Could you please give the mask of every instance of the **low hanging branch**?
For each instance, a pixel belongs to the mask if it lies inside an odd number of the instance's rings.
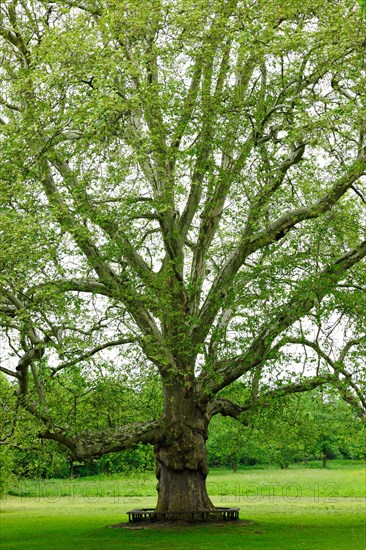
[[[163,420],[158,420],[149,422],[137,422],[111,430],[107,430],[94,433],[80,433],[77,438],[68,437],[59,431],[44,430],[39,433],[40,438],[53,440],[63,444],[71,450],[75,459],[82,460],[112,452],[121,451],[132,447],[140,443],[148,444],[146,443],[154,444],[161,440],[164,434],[164,430],[165,424]]]

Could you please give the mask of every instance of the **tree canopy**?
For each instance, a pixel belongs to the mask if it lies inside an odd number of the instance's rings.
[[[183,495],[203,481],[207,473],[205,447],[208,422],[217,413],[247,422],[248,413],[278,397],[331,383],[364,418],[366,406],[365,391],[366,309],[365,233],[366,117],[365,26],[357,0],[290,0],[138,1],[110,0],[9,0],[0,6],[1,89],[0,102],[0,278],[1,370],[18,384],[18,404],[43,422],[40,436],[65,444],[78,459],[127,448],[138,443],[153,443],[159,465],[159,509],[187,509]],[[141,421],[130,407],[130,423],[124,414],[101,417],[98,430],[73,426],[56,403],[72,380],[81,379],[78,389],[106,376],[113,383],[103,385],[111,407],[128,408],[123,391],[117,391],[123,371],[130,376],[125,384],[142,385],[145,377],[159,377],[164,396],[163,408],[148,421]],[[222,393],[238,378],[246,385],[246,396],[229,398]],[[210,505],[204,487],[199,496],[190,506],[205,507]]]

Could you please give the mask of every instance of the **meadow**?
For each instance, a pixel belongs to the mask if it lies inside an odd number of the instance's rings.
[[[26,548],[36,550],[50,549],[55,550],[68,549],[91,550],[103,548],[154,549],[169,545],[175,549],[209,549],[334,550],[365,550],[365,505],[366,477],[364,465],[359,463],[351,466],[332,464],[328,470],[310,468],[274,469],[252,469],[235,472],[212,469],[208,478],[208,490],[215,504],[222,506],[236,506],[240,508],[240,518],[246,522],[214,525],[171,526],[161,529],[137,525],[135,529],[113,529],[108,526],[127,521],[126,511],[138,507],[154,507],[156,500],[155,487],[156,483],[153,474],[137,474],[133,476],[97,476],[67,480],[27,480],[16,484],[1,503],[1,548],[5,550]]]

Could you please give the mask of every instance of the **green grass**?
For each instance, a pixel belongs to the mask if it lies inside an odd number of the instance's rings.
[[[241,470],[235,473],[228,470],[216,469],[211,470],[208,479],[208,490],[212,496],[232,496],[236,499],[251,501],[271,496],[324,498],[331,502],[334,498],[343,497],[365,497],[365,468],[363,463],[353,463],[346,468],[343,462],[338,470],[334,462],[331,468],[326,470],[309,468],[303,469],[298,468],[285,470],[277,469],[264,469]],[[44,498],[54,501],[61,497],[82,497],[87,500],[111,496],[118,500],[129,502],[139,497],[156,496],[156,480],[153,473],[140,473],[129,477],[113,476],[98,476],[79,478],[71,481],[66,479],[36,480],[23,480],[14,485],[10,493],[14,496],[21,496],[23,500],[29,498],[39,500]]]
[[[2,502],[1,525],[1,550],[19,549],[88,550],[107,548],[138,549],[155,549],[165,546],[180,550],[191,548],[199,549],[284,550],[365,550],[365,471],[362,465],[336,470],[312,470],[306,469],[241,471],[234,474],[227,471],[213,471],[208,478],[208,485],[216,505],[241,507],[241,519],[249,520],[247,524],[218,526],[210,525],[197,525],[187,528],[178,527],[160,530],[152,529],[109,529],[108,525],[126,521],[126,510],[137,507],[153,507],[156,501],[154,477],[150,475],[142,475],[131,478],[104,477],[78,479],[71,482],[56,480],[41,482],[28,481],[18,488],[20,496],[9,496]]]

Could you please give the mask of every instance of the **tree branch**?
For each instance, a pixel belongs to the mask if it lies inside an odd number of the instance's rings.
[[[51,369],[53,377],[57,372],[63,369],[73,366],[80,362],[93,356],[99,352],[105,349],[122,345],[133,343],[139,340],[138,338],[122,338],[120,339],[111,341],[101,344],[90,350],[81,355],[73,360],[67,361],[56,367]]]
[[[83,2],[76,0],[41,0],[42,3],[46,5],[58,4],[65,5],[71,8],[76,8],[91,14],[95,16],[102,16],[102,11],[96,6],[96,2],[89,3]]]
[[[270,402],[276,398],[295,393],[301,393],[310,391],[322,385],[329,383],[333,383],[337,381],[336,375],[324,375],[306,379],[274,389],[265,391],[258,395],[255,399],[249,399],[244,404],[239,405],[225,398],[215,398],[210,401],[208,407],[208,415],[211,417],[217,414],[231,417],[239,420],[246,425],[249,425],[245,415],[252,410],[259,408],[270,406]]]
[[[7,375],[18,379],[19,381],[19,374],[16,372],[10,370],[5,367],[1,366],[0,367],[0,371]]]
[[[239,243],[218,274],[210,289],[199,315],[199,322],[194,330],[193,337],[196,342],[203,342],[206,337],[222,303],[222,295],[231,284],[236,274],[247,258],[256,251],[283,238],[286,233],[302,221],[317,218],[332,208],[347,191],[357,179],[366,173],[366,150],[364,150],[344,176],[318,201],[306,207],[288,212],[267,226],[265,230],[250,238],[245,230]]]
[[[349,340],[342,349],[338,358],[332,359],[320,346],[318,342],[311,341],[305,338],[286,338],[282,344],[283,345],[286,343],[299,344],[311,348],[323,359],[330,365],[334,372],[336,379],[336,386],[344,392],[345,400],[353,404],[361,417],[366,416],[366,397],[357,385],[353,380],[351,375],[347,370],[344,364],[347,354],[353,346],[356,346],[366,342],[366,335],[362,336]],[[347,382],[347,388],[345,388],[340,379],[338,374],[342,374]],[[349,388],[352,388],[359,400],[359,402],[350,392]]]
[[[77,194],[76,200],[81,201],[85,207],[85,211],[89,219],[98,226],[119,245],[122,255],[128,262],[138,276],[151,288],[155,290],[158,288],[156,275],[149,267],[144,260],[131,244],[129,240],[122,230],[118,223],[111,219],[109,213],[98,210],[92,202],[85,191],[77,180],[71,168],[67,163],[58,159],[52,163],[58,171],[73,194]],[[155,214],[146,215],[155,219],[159,217]]]
[[[50,205],[58,222],[63,229],[69,232],[96,272],[102,284],[112,292],[113,296],[118,296],[123,300],[125,305],[131,316],[145,336],[152,338],[155,342],[155,349],[157,344],[160,351],[166,358],[166,351],[162,343],[162,336],[154,320],[147,309],[143,305],[144,300],[137,293],[130,281],[126,278],[122,279],[117,276],[108,263],[103,260],[96,245],[92,241],[88,229],[76,222],[62,198],[52,176],[48,166],[44,165],[45,175],[42,181],[44,189],[48,198]]]
[[[276,337],[305,315],[331,291],[346,272],[366,256],[366,240],[356,248],[349,251],[331,265],[316,276],[311,276],[302,281],[290,299],[276,310],[270,322],[264,325],[246,352],[232,359],[224,359],[211,366],[212,375],[203,371],[198,380],[198,391],[207,395],[217,392],[253,368],[265,361],[271,348],[272,343]]]
[[[30,54],[26,47],[22,38],[18,33],[13,30],[7,28],[0,25],[0,34],[6,41],[17,49],[21,54],[25,68],[29,68]]]
[[[137,422],[126,425],[113,430],[108,430],[95,433],[83,433],[74,438],[70,438],[60,431],[56,430],[52,431],[48,429],[40,432],[39,437],[45,439],[50,439],[56,441],[69,448],[72,452],[75,459],[82,460],[92,457],[96,457],[111,452],[122,451],[140,443],[147,444],[147,443],[154,444],[162,440],[164,436],[165,426],[164,421],[161,419],[156,421],[144,422]]]
[[[104,284],[96,279],[88,278],[75,278],[67,279],[61,278],[53,281],[42,283],[32,287],[30,287],[26,293],[29,296],[35,301],[37,300],[37,292],[53,288],[59,292],[78,292],[96,294],[111,297],[113,296],[113,291]]]

